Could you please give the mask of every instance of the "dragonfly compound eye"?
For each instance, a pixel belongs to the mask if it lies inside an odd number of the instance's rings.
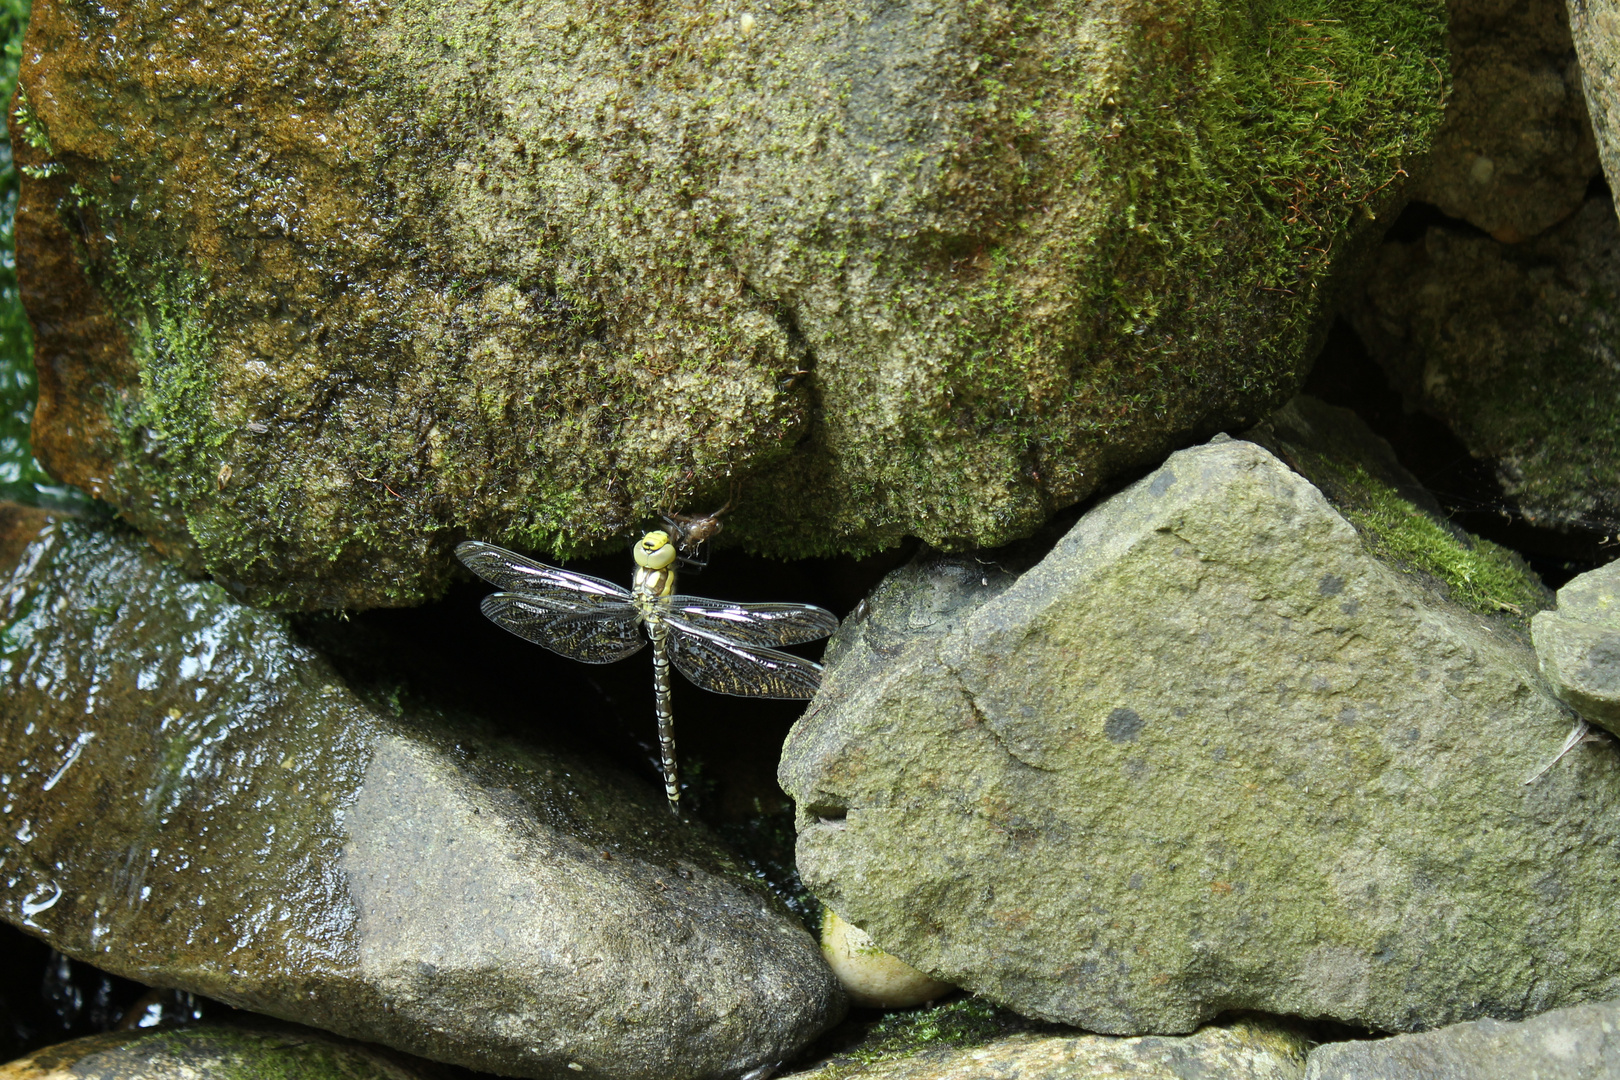
[[[675,561],[677,553],[669,535],[663,531],[654,531],[645,535],[634,547],[633,556],[636,563],[642,567],[655,570],[667,567]]]

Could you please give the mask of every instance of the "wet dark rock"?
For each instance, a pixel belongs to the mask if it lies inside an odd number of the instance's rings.
[[[1453,88],[1429,161],[1411,192],[1414,198],[1430,202],[1452,217],[1463,219],[1505,242],[1521,242],[1577,212],[1600,166],[1564,0],[1452,0],[1449,39]]]
[[[1613,865],[1620,841],[1620,754],[1613,745],[1582,747],[1529,788],[1522,783],[1558,750],[1571,719],[1540,680],[1519,612],[1452,602],[1464,589],[1373,554],[1386,541],[1357,530],[1313,486],[1254,443],[1228,440],[1176,453],[1162,468],[1087,513],[1039,564],[1012,580],[963,558],[922,560],[892,575],[834,641],[822,696],[789,736],[779,777],[800,808],[799,871],[820,898],[905,962],[1027,1014],[1114,1034],[1185,1033],[1226,1010],[1254,1009],[1405,1031],[1490,1015],[1511,1019],[1620,992],[1620,944],[1591,910],[1614,896]],[[1469,552],[1409,503],[1408,527],[1466,566]]]
[[[396,1080],[430,1080],[438,1074],[431,1067],[421,1071],[395,1056],[355,1043],[324,1036],[310,1029],[281,1026],[249,1027],[213,1023],[169,1030],[112,1032],[88,1036],[42,1050],[0,1067],[0,1080],[195,1080],[200,1077],[216,1080]]]
[[[1413,244],[1391,243],[1380,254],[1352,317],[1370,352],[1408,404],[1443,420],[1473,455],[1494,461],[1504,494],[1534,525],[1620,532],[1620,372],[1614,342],[1620,339],[1620,222],[1607,195],[1590,198],[1575,217],[1533,241],[1514,246],[1433,226]]]
[[[1537,614],[1531,627],[1542,671],[1557,694],[1585,718],[1613,732],[1620,732],[1620,561],[1578,576],[1558,591],[1558,609]]]
[[[1620,1075],[1620,1004],[1610,1001],[1551,1011],[1522,1022],[1506,1023],[1489,1019],[1446,1027],[1435,1031],[1371,1041],[1327,1043],[1311,1051],[1306,1074],[1307,1080],[1567,1080],[1589,1080]]]
[[[983,1041],[943,1039],[906,1045],[896,1040],[871,1040],[814,1069],[792,1075],[790,1080],[967,1080],[991,1076],[999,1080],[1092,1080],[1103,1077],[1148,1080],[1302,1080],[1310,1042],[1298,1032],[1267,1020],[1247,1019],[1202,1029],[1189,1036],[1118,1037],[1075,1033],[1022,1033]]]
[[[782,1059],[838,1018],[844,1001],[813,940],[702,828],[674,819],[656,792],[582,760],[501,738],[472,721],[398,699],[361,698],[275,616],[235,604],[217,584],[188,580],[128,532],[55,520],[21,554],[0,606],[0,916],[111,972],[472,1067],[529,1077],[724,1077]]]
[[[1437,0],[1388,0],[1315,21],[1233,0],[1117,5],[850,2],[753,8],[491,7],[480,0],[354,5],[248,2],[184,9],[156,1],[39,0],[30,27],[17,128],[30,172],[20,209],[20,279],[36,323],[41,391],[34,446],[51,471],[110,500],[162,549],[259,603],[302,609],[411,604],[444,584],[454,542],[468,535],[561,556],[601,549],[663,508],[711,509],[737,481],[745,490],[727,537],[776,557],[870,551],[912,534],[951,548],[1006,542],[1189,436],[1263,416],[1297,384],[1343,265],[1358,256],[1440,118],[1444,9]]]

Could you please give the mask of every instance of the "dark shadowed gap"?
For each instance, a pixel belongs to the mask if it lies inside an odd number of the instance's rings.
[[[348,616],[305,616],[294,620],[305,640],[330,657],[350,683],[384,699],[397,688],[444,707],[468,710],[490,720],[508,735],[606,759],[658,785],[650,649],[610,665],[586,665],[554,654],[490,624],[479,611],[480,599],[495,589],[481,582],[467,581],[454,585],[441,600],[411,609],[378,609]],[[781,744],[806,703],[730,697],[702,690],[675,676],[674,707],[677,743],[692,809],[714,823],[742,821],[761,812],[784,812],[791,806],[774,781]],[[889,571],[910,557],[915,545],[905,545],[866,559],[836,558],[781,562],[722,548],[713,552],[708,569],[678,577],[679,592],[725,600],[814,602],[844,617]],[[569,562],[566,567],[629,587],[632,565],[628,542],[623,555]],[[819,659],[823,642],[792,650]]]
[[[1416,409],[1408,409],[1351,326],[1343,319],[1336,320],[1302,391],[1332,404],[1351,409],[1392,446],[1398,458],[1436,497],[1457,524],[1475,534],[1519,552],[1550,588],[1559,588],[1571,578],[1613,560],[1620,552],[1613,539],[1591,530],[1563,531],[1529,524],[1498,484],[1494,462],[1475,458],[1442,422]],[[1432,224],[1454,222],[1426,204],[1412,204],[1391,229],[1392,238],[1410,222],[1423,222],[1413,237]]]

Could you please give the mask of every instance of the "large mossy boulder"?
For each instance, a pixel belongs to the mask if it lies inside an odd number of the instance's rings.
[[[670,813],[659,793],[586,759],[506,737],[473,719],[433,708],[395,691],[359,694],[277,616],[233,602],[217,584],[189,580],[131,533],[0,506],[0,755],[0,917],[109,972],[470,1067],[521,1077],[646,1080],[734,1076],[784,1059],[841,1017],[845,1000],[813,939],[705,829]],[[559,722],[590,723],[544,700],[536,708]]]
[[[1444,6],[1436,0],[1145,0],[652,6],[404,1],[382,7],[249,3],[194,7],[39,0],[25,50],[16,128],[28,143],[18,246],[25,298],[36,321],[41,389],[35,445],[49,469],[109,500],[161,547],[257,602],[302,608],[412,603],[444,580],[451,543],[466,534],[562,555],[601,546],[658,510],[743,492],[727,530],[752,549],[781,556],[872,550],[911,533],[948,548],[1005,542],[1188,437],[1260,415],[1289,392],[1308,358],[1330,284],[1426,150],[1445,88]]]
[[[819,897],[902,961],[1024,1013],[1112,1034],[1181,1033],[1232,1009],[1325,1018],[1386,1030],[1411,1030],[1486,1016],[1508,1019],[1620,994],[1620,945],[1607,922],[1620,843],[1620,755],[1611,743],[1582,749],[1527,786],[1564,740],[1572,718],[1540,678],[1524,626],[1543,590],[1500,550],[1464,544],[1353,460],[1335,465],[1346,511],[1256,443],[1227,439],[1173,454],[1160,469],[1086,513],[1035,566],[1022,571],[1016,555],[928,556],[894,573],[832,640],[821,698],[789,735],[779,777],[799,807],[798,869]],[[1301,410],[1271,436],[1298,449],[1334,412]]]

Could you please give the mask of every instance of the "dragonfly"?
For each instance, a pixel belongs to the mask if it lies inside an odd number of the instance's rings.
[[[502,589],[481,601],[482,613],[498,626],[567,658],[593,664],[611,663],[632,655],[652,643],[656,717],[665,793],[671,809],[678,812],[680,792],[671,703],[671,664],[693,684],[710,691],[734,696],[809,700],[820,685],[821,665],[778,648],[823,639],[838,627],[837,617],[820,606],[794,603],[736,603],[674,593],[679,551],[669,531],[657,530],[646,533],[631,549],[636,568],[630,590],[608,580],[543,564],[489,543],[468,540],[456,548],[457,557],[475,574]]]

